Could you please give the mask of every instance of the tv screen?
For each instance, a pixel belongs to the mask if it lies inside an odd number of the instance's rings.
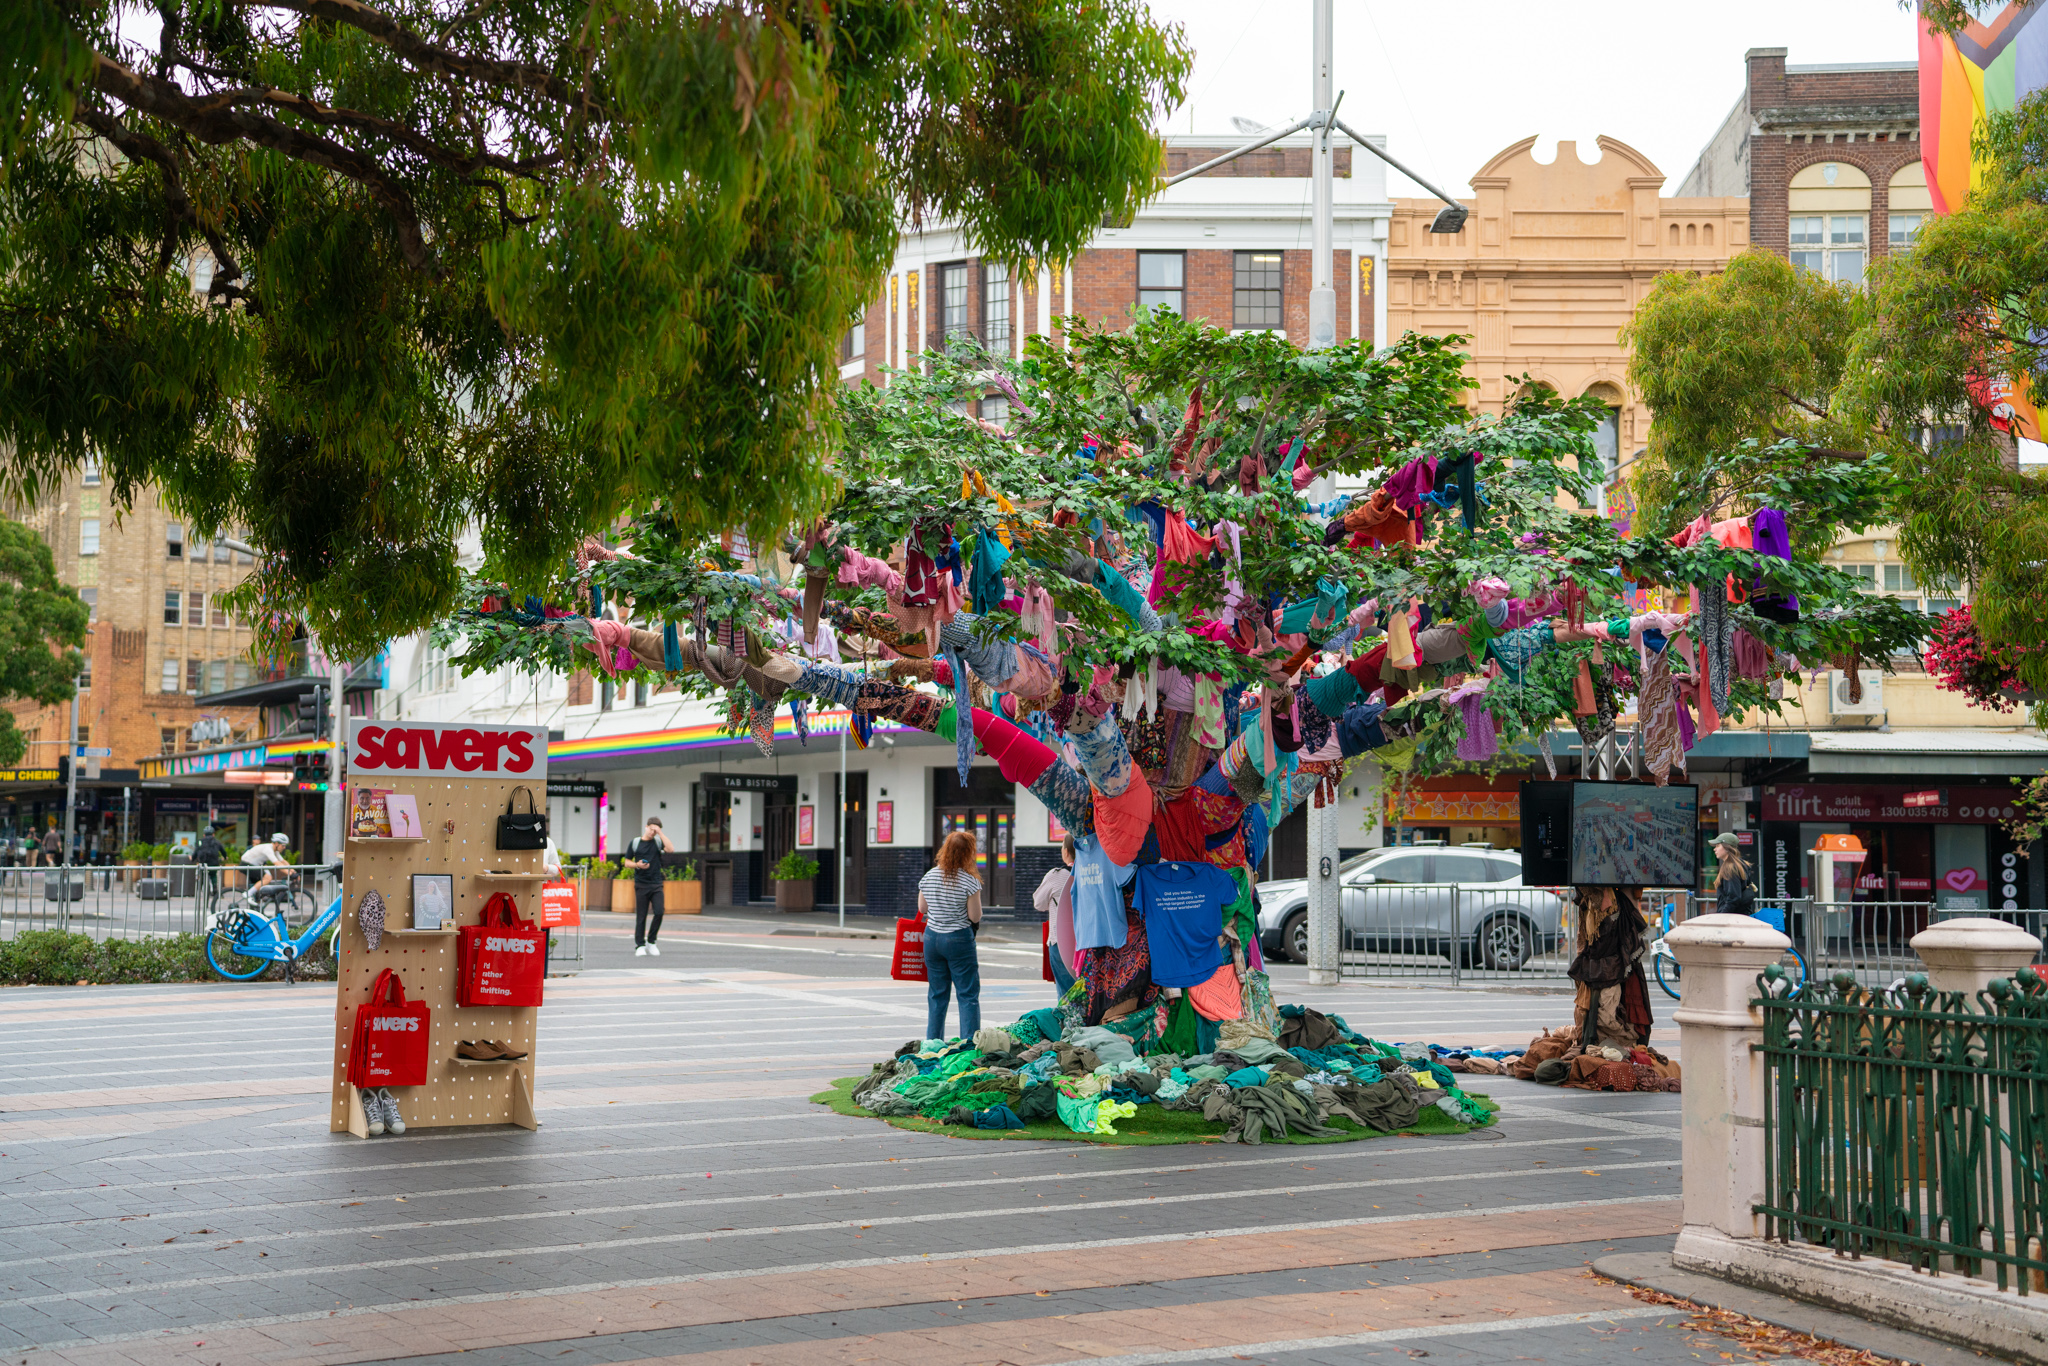
[[[1687,784],[1659,787],[1646,784],[1580,781],[1572,788],[1571,881],[1576,885],[1688,888],[1698,885],[1698,788]]]

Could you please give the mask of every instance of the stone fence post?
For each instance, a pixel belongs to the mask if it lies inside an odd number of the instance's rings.
[[[1750,1004],[1759,974],[1791,947],[1788,937],[1750,916],[1714,913],[1688,919],[1665,936],[1681,969],[1682,1001],[1673,1018],[1680,1024],[1680,1053],[1683,1070],[1683,1226],[1680,1248],[1694,1231],[1748,1240],[1760,1236],[1760,1219],[1751,1211],[1764,1192],[1763,1062],[1751,1046],[1762,1041],[1762,1015]]]
[[[2034,962],[2042,947],[2039,938],[2007,922],[1989,918],[1960,918],[1940,922],[1914,936],[1909,943],[1925,964],[1930,986],[1941,992],[1962,992],[1974,1008],[1976,994],[1996,978],[2009,978]]]

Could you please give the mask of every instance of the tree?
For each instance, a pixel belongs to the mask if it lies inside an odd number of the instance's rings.
[[[52,706],[71,700],[82,663],[81,648],[84,644],[90,614],[76,590],[59,582],[50,549],[32,528],[12,520],[0,519],[0,699]],[[27,741],[11,712],[0,708],[0,766],[18,766],[26,755]]]
[[[459,534],[476,526],[496,573],[537,586],[585,534],[659,498],[690,533],[777,526],[830,505],[837,433],[835,346],[891,258],[902,216],[956,220],[990,257],[1063,259],[1154,191],[1161,157],[1151,123],[1180,100],[1192,53],[1136,0],[696,0],[686,4],[317,0],[20,0],[0,26],[0,486],[31,501],[90,452],[120,499],[149,482],[202,533],[237,525],[267,555],[237,609],[281,629],[300,619],[343,653],[366,653],[453,605]]]
[[[1056,636],[1055,664],[1081,695],[1159,664],[1219,680],[1226,691],[1271,685],[1276,706],[1375,644],[1378,612],[1422,602],[1470,644],[1441,666],[1446,681],[1492,660],[1508,672],[1483,694],[1501,746],[1493,766],[1514,762],[1510,746],[1574,715],[1574,684],[1598,648],[1590,633],[1554,640],[1550,619],[1627,617],[1626,585],[1724,596],[1729,579],[1801,599],[1797,621],[1773,620],[1752,601],[1727,606],[1732,623],[1799,667],[1859,654],[1881,662],[1922,635],[1923,619],[1804,554],[1782,560],[1705,541],[1681,547],[1660,536],[1623,539],[1607,519],[1560,507],[1560,492],[1587,503],[1598,403],[1532,392],[1500,418],[1467,418],[1459,339],[1407,336],[1377,355],[1354,343],[1306,354],[1269,335],[1231,335],[1157,310],[1126,331],[1100,331],[1069,318],[1067,348],[1035,338],[1022,364],[968,351],[888,387],[842,394],[845,490],[824,520],[792,526],[782,545],[816,587],[851,638],[913,648],[914,614],[874,588],[829,584],[841,564],[878,582],[892,577],[869,562],[959,549],[968,582],[1042,583],[1069,620],[1056,631],[1003,606],[992,584],[960,644],[983,685],[1004,692],[1001,668],[985,675],[969,648]],[[465,670],[605,668],[728,699],[731,727],[764,736],[762,706],[811,687],[786,624],[801,598],[793,569],[777,584],[772,554],[755,580],[729,555],[658,514],[629,528],[622,553],[593,546],[539,598],[481,576],[464,593],[472,606],[437,629]],[[1470,524],[1460,488],[1440,490],[1428,539],[1349,549],[1356,528],[1307,514],[1292,475],[1299,464],[1359,475],[1478,456]],[[1390,706],[1382,761],[1416,774],[1454,770],[1469,718],[1422,695]],[[1825,507],[1865,519],[1867,491],[1832,465],[1773,450],[1770,494],[1780,505]],[[1153,546],[1177,518],[1225,538],[1161,568]],[[1780,709],[1768,677],[1729,677],[1727,715]],[[1275,606],[1324,619],[1299,652],[1276,644]],[[961,414],[994,384],[1012,395],[1007,431]],[[1631,691],[1644,688],[1634,647],[1609,647],[1597,670],[1601,688],[1620,667]],[[1500,627],[1482,609],[1505,598],[1544,625]],[[691,644],[709,622],[729,625],[732,657]],[[1131,594],[1157,567],[1161,593],[1149,604]],[[1324,702],[1344,710],[1341,687]]]

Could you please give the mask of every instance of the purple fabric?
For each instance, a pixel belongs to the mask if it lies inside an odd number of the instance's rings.
[[[1686,703],[1683,691],[1679,684],[1673,683],[1673,691],[1680,736],[1681,749],[1688,754],[1695,745],[1695,728],[1690,709]]]
[[[1492,716],[1483,706],[1483,696],[1478,692],[1458,700],[1456,704],[1464,717],[1465,731],[1456,748],[1456,758],[1465,761],[1484,761],[1495,757],[1498,751],[1497,737]]]
[[[1434,457],[1426,457],[1412,462],[1393,475],[1387,482],[1386,487],[1396,506],[1405,512],[1411,512],[1422,505],[1423,495],[1434,489],[1436,461]]]
[[[1769,555],[1790,561],[1789,534],[1784,514],[1776,509],[1765,508],[1756,512],[1752,520],[1753,548],[1759,555]],[[1785,595],[1785,606],[1794,611],[1798,611],[1799,605],[1796,595]]]

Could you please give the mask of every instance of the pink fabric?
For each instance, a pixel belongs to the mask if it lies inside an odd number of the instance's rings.
[[[903,595],[903,578],[885,562],[869,556],[857,550],[848,547],[843,549],[844,558],[838,568],[837,581],[841,585],[880,588],[892,602],[901,602]]]
[[[1051,749],[1027,734],[1007,719],[980,708],[972,708],[976,739],[996,763],[1004,778],[1014,783],[1027,784],[1036,780],[1052,766],[1055,756]]]
[[[1710,523],[1704,512],[1679,532],[1670,538],[1672,544],[1681,548],[1688,548],[1709,534]]]
[[[631,630],[624,622],[600,619],[593,621],[595,640],[588,645],[598,659],[601,668],[607,672],[617,672],[634,668],[636,662],[631,650]]]

